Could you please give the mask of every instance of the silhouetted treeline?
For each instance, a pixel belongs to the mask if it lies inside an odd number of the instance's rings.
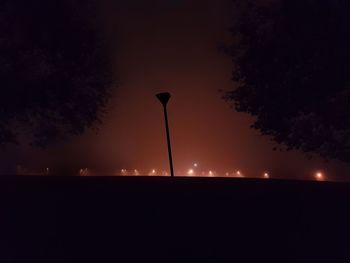
[[[39,0],[5,0],[0,2],[0,83],[1,87],[0,100],[0,143],[16,142],[20,133],[24,130],[35,144],[41,146],[68,138],[71,135],[81,134],[87,127],[91,127],[99,120],[108,96],[108,89],[112,82],[111,71],[108,50],[99,29],[98,12],[98,1],[55,0],[51,1]]]
[[[345,0],[309,0],[291,1],[285,0],[263,1],[254,1],[241,0],[235,1],[236,9],[233,26],[231,30],[234,40],[232,45],[226,47],[226,51],[232,58],[234,66],[233,73],[233,78],[238,84],[238,88],[226,94],[226,99],[234,104],[238,111],[249,113],[257,119],[252,126],[263,134],[270,136],[287,149],[300,149],[305,152],[316,153],[326,158],[334,158],[344,161],[350,162],[350,54],[350,18],[349,14],[350,2]]]

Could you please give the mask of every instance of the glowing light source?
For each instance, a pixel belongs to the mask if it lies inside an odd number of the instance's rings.
[[[269,173],[266,172],[265,171],[263,175],[265,179],[266,177],[266,179],[270,178],[270,177]]]
[[[136,169],[135,168],[134,173],[135,175],[139,175],[139,171]]]
[[[193,169],[189,169],[187,173],[189,176],[195,175],[194,174],[194,170]]]
[[[83,168],[79,170],[79,175],[82,176],[88,176],[88,168],[83,169],[85,168]]]
[[[239,177],[243,177],[243,176],[241,172],[242,171],[237,170],[236,172],[236,176]]]
[[[149,174],[149,175],[153,175],[151,176],[156,175],[156,170],[154,169],[152,169]]]
[[[322,172],[316,172],[315,177],[317,178],[315,179],[319,181],[324,180],[324,176]]]
[[[198,163],[194,163],[193,165],[194,167],[198,167]]]
[[[214,176],[214,173],[210,170],[208,174],[210,177]]]

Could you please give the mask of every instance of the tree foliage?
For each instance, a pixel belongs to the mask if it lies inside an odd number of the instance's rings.
[[[235,1],[238,12],[235,17],[235,21],[231,31],[234,38],[232,45],[226,47],[226,51],[232,58],[234,66],[233,73],[233,79],[237,84],[237,88],[227,93],[225,97],[238,111],[249,113],[257,119],[252,127],[290,149],[299,149],[305,152],[316,153],[326,158],[333,158],[349,162],[350,158],[350,29],[350,2],[346,0],[300,0],[296,1],[280,0],[258,1],[241,0]]]
[[[81,134],[86,128],[91,127],[98,121],[105,105],[112,78],[108,50],[98,27],[97,7],[92,1],[68,0],[3,0],[0,4],[0,137],[0,143],[17,142],[22,130],[29,131],[33,142],[38,145],[44,146],[49,143],[66,139],[71,135]]]

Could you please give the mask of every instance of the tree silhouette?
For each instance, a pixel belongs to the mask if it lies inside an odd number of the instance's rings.
[[[72,0],[3,0],[0,4],[0,83],[1,87],[0,102],[0,143],[18,142],[18,137],[22,131],[29,132],[31,140],[34,144],[42,146],[65,139],[72,135],[81,134],[86,128],[91,127],[99,121],[105,105],[112,79],[108,50],[98,27],[97,7],[92,1]]]
[[[244,0],[235,2],[239,11],[236,15],[234,25],[231,30],[235,41],[224,49],[232,58],[234,66],[233,73],[233,80],[237,82],[237,88],[227,93],[225,97],[238,111],[248,113],[255,117],[256,121],[252,126],[264,135],[268,135],[287,149],[299,149],[305,152],[316,153],[326,158],[334,158],[344,161],[350,162],[350,26],[350,17],[347,13],[350,9],[350,2],[345,0],[311,0],[295,1],[281,0],[259,1]]]

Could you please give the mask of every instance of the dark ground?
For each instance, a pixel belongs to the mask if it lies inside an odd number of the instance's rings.
[[[350,184],[316,182],[236,179],[202,178],[123,177],[0,177],[0,262],[45,262],[49,263],[68,262],[250,262],[350,262],[350,218],[349,214]]]

